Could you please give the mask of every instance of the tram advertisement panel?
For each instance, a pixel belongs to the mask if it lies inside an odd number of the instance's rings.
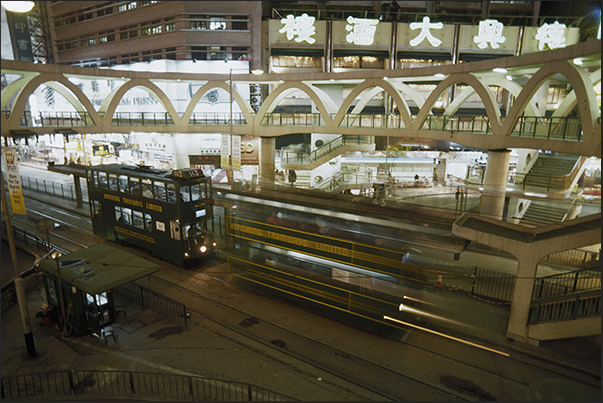
[[[339,287],[290,273],[267,266],[254,263],[229,256],[228,261],[229,272],[236,277],[292,295],[316,303],[367,318],[380,319],[384,313],[397,311],[399,304],[378,299]]]
[[[399,252],[317,234],[231,216],[227,216],[227,235],[258,242],[329,259],[339,262],[399,276],[401,271],[408,272],[420,271],[412,265],[403,265],[409,254],[405,251]],[[414,277],[411,272],[409,277]]]

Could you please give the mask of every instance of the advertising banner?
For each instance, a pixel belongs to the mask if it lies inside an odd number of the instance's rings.
[[[240,170],[241,168],[241,136],[239,135],[233,135],[232,138],[232,166],[234,170]]]
[[[7,184],[7,187],[11,203],[13,214],[18,215],[26,215],[21,182],[17,162],[17,153],[15,147],[3,147],[2,152],[3,164],[5,172]]]
[[[230,141],[229,134],[222,134],[221,141],[221,167],[225,169],[229,167],[230,145]]]

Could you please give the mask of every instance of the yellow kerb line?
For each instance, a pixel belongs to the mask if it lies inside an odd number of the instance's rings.
[[[464,340],[451,336],[438,332],[425,328],[414,325],[410,323],[404,322],[397,319],[386,316],[382,316],[385,320],[389,320],[414,328],[421,330],[456,341],[476,347],[498,354],[508,357],[509,354],[496,350],[483,346]]]

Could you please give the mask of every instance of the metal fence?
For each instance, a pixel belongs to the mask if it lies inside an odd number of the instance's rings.
[[[601,267],[594,267],[543,277],[535,279],[533,298],[536,299],[547,297],[565,295],[584,291],[601,290]]]
[[[575,319],[582,317],[597,316],[601,314],[601,292],[598,290],[577,293],[560,296],[549,297],[533,300],[530,309],[529,324],[534,324],[547,321]]]
[[[71,370],[15,376],[1,377],[2,399],[36,400],[51,399],[57,400],[61,398],[85,396],[112,400],[120,398],[143,400],[206,401],[292,401],[296,399],[249,384],[182,375],[125,371],[91,371]]]
[[[187,329],[187,314],[185,305],[164,296],[137,283],[127,283],[115,288],[113,292],[141,305],[144,309],[149,309],[169,319],[174,320],[179,323],[183,323],[185,329]]]
[[[18,303],[14,279],[1,287],[1,312],[3,313]],[[24,287],[26,293],[37,287],[42,281],[42,277],[36,267],[32,267],[21,273],[20,277],[22,278]]]
[[[511,274],[504,273],[476,267],[474,268],[474,283],[470,293],[473,295],[505,302],[511,302],[512,300],[513,293],[516,276]]]
[[[21,181],[23,188],[42,193],[44,193],[65,199],[74,200],[76,199],[74,185],[66,185],[44,180],[45,179],[32,178],[25,176],[21,176]],[[89,203],[86,186],[82,186],[82,196],[83,202]]]

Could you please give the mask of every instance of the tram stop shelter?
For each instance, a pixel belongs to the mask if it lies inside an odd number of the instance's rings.
[[[79,335],[92,334],[102,338],[106,343],[108,334],[112,334],[111,324],[115,321],[117,312],[120,308],[115,306],[113,290],[120,286],[151,275],[160,270],[159,266],[143,258],[112,245],[103,243],[62,256],[57,259],[48,259],[40,261],[39,266],[43,274],[47,303],[53,310],[56,320],[60,311],[66,318],[66,324],[75,333]]]

